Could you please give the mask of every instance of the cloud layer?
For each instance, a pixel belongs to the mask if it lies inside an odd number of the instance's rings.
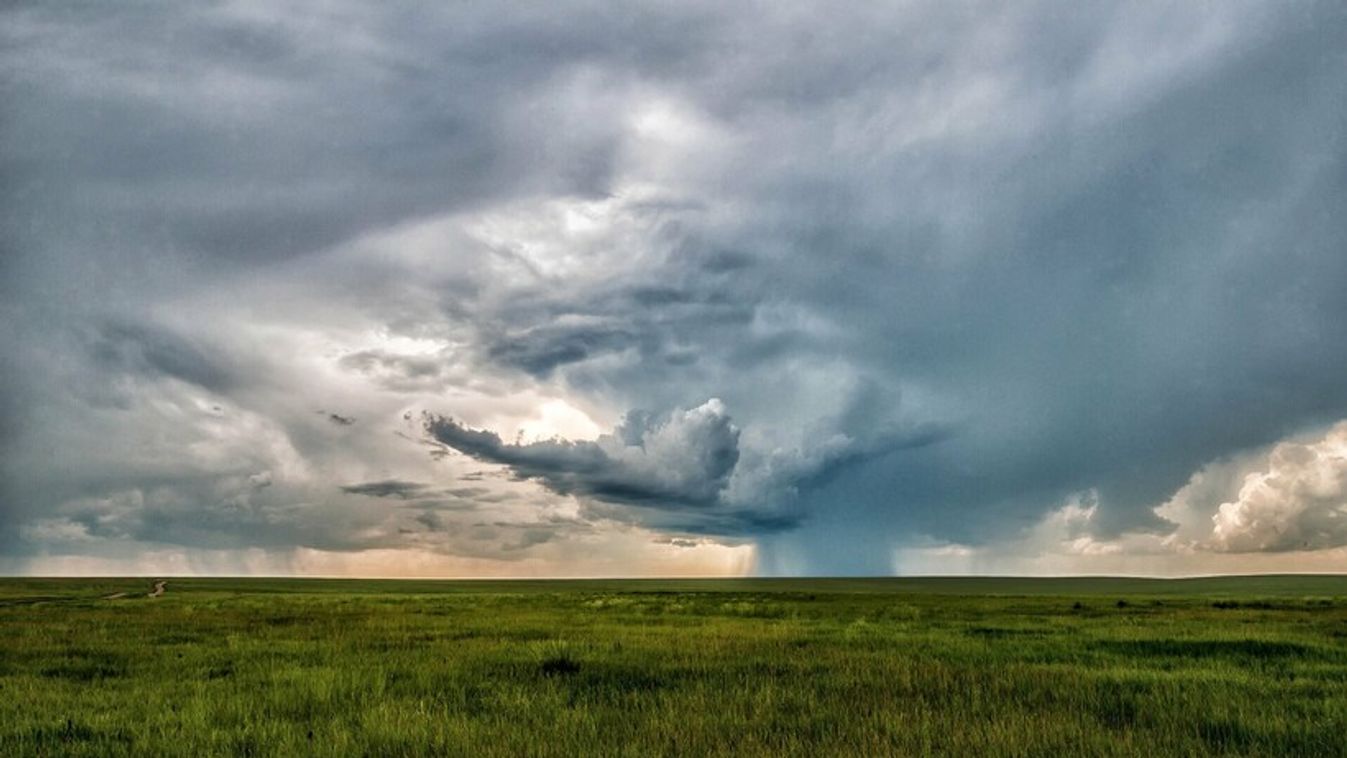
[[[751,550],[759,572],[888,573],[896,552],[942,550],[1018,560],[1042,550],[1078,561],[1164,554],[1166,572],[1246,551],[1287,554],[1337,549],[1335,437],[1313,438],[1347,416],[1347,225],[1340,210],[1347,193],[1347,20],[1332,3],[950,5],[920,2],[841,10],[827,4],[586,6],[334,4],[304,11],[239,0],[201,8],[156,4],[80,11],[23,3],[0,10],[0,70],[7,106],[0,146],[0,561],[11,569],[219,550],[217,565],[359,566],[358,559],[476,572],[555,571],[738,570]]]

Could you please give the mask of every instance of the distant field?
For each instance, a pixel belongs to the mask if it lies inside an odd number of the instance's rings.
[[[1347,576],[1274,576],[1176,580],[959,578],[770,580],[418,581],[247,579],[169,579],[164,596],[150,598],[150,579],[0,579],[0,755],[658,755],[662,754],[1347,755]]]

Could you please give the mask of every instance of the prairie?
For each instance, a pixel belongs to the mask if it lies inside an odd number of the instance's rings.
[[[1168,580],[1105,578],[1014,579],[1007,578],[468,581],[244,579],[172,579],[157,598],[150,579],[0,579],[0,755],[746,755],[894,754],[1065,755],[1347,755],[1347,576],[1261,576]]]

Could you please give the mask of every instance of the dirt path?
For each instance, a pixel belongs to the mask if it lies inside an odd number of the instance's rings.
[[[153,591],[148,594],[148,597],[159,597],[164,594],[167,581],[156,581],[154,584]]]
[[[117,593],[111,594],[103,597],[103,599],[108,600],[114,600],[126,597],[129,594],[125,592],[119,592]]]

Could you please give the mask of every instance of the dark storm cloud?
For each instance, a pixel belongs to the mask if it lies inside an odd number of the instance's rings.
[[[686,548],[693,548],[698,547],[702,543],[694,539],[671,537],[664,537],[653,540],[657,544],[663,544],[675,547]]]
[[[103,375],[119,373],[156,374],[171,377],[216,392],[228,392],[233,379],[223,360],[209,355],[204,350],[170,331],[143,324],[121,323],[115,322],[103,325],[94,337],[89,348],[95,365]]]
[[[597,291],[579,294],[552,289],[522,294],[521,302],[499,316],[503,323],[476,336],[485,347],[484,362],[519,371],[540,379],[550,378],[558,368],[625,353],[633,360],[679,364],[696,360],[683,346],[706,342],[724,334],[726,340],[736,340],[755,316],[754,294],[741,291],[725,275],[749,264],[730,255],[730,266],[725,268],[725,255],[688,250],[686,238],[664,231],[658,243],[668,250],[671,259],[647,272],[648,280],[616,285],[608,281]],[[631,210],[635,217],[644,217],[645,209]]]
[[[489,348],[488,355],[495,362],[522,370],[536,377],[547,378],[557,367],[582,361],[598,353],[619,351],[633,344],[635,337],[630,333],[621,329],[593,328],[540,327],[503,339]]]
[[[493,432],[469,429],[450,419],[431,417],[426,420],[426,432],[434,439],[475,459],[507,466],[515,477],[539,482],[553,492],[593,500],[586,514],[595,518],[636,522],[654,528],[723,535],[757,535],[791,528],[799,524],[799,514],[777,513],[757,507],[742,507],[726,501],[726,488],[739,460],[738,433],[719,404],[712,401],[700,407],[661,418],[632,413],[621,427],[595,441],[548,440],[529,443],[505,443]]]
[[[700,52],[684,44],[713,22],[712,14],[649,8],[636,15],[512,10],[506,14],[483,4],[377,11],[352,4],[320,13],[242,4],[190,10],[147,5],[100,13],[76,12],[36,4],[7,8],[5,83],[11,104],[1,160],[8,222],[46,237],[37,243],[59,241],[64,219],[76,214],[123,237],[149,238],[156,250],[179,248],[210,270],[261,265],[314,251],[398,220],[533,193],[597,195],[607,191],[618,145],[616,129],[601,95],[606,85],[635,76],[667,76],[697,62]],[[146,252],[102,249],[100,263],[74,251],[65,264],[89,273],[118,274],[111,262],[139,264]]]
[[[650,527],[711,535],[756,536],[797,528],[808,514],[792,506],[800,490],[815,490],[869,458],[939,444],[952,430],[929,425],[889,430],[868,440],[832,439],[829,444],[813,443],[794,453],[752,451],[741,453],[740,435],[720,401],[712,400],[696,408],[663,415],[631,410],[617,428],[593,441],[553,440],[506,443],[494,432],[469,428],[452,419],[431,415],[424,420],[429,438],[477,460],[503,465],[518,479],[536,481],[557,494],[578,496],[591,501],[586,513],[597,518],[637,522]],[[853,398],[849,414],[862,414],[874,399],[872,391],[862,391]]]
[[[980,544],[1019,532],[1079,492],[1096,492],[1095,536],[1169,529],[1152,511],[1204,465],[1347,417],[1347,225],[1341,212],[1347,192],[1347,19],[1332,2],[1287,4],[883,5],[843,10],[821,5],[594,7],[331,5],[309,14],[259,6],[11,7],[2,12],[4,127],[0,134],[0,347],[8,359],[0,370],[0,533],[68,502],[91,531],[100,509],[152,511],[140,534],[184,541],[216,539],[192,524],[188,503],[229,501],[200,522],[236,540],[355,546],[366,523],[290,520],[309,489],[221,496],[217,480],[272,466],[265,454],[325,473],[389,452],[361,432],[414,406],[474,419],[527,417],[514,398],[565,397],[587,410],[687,408],[715,396],[729,409],[658,451],[648,443],[670,416],[634,421],[597,441],[507,443],[495,433],[438,417],[427,428],[437,442],[583,502],[584,514],[685,534],[760,536],[765,571],[887,571],[894,546],[920,537]],[[178,491],[159,505],[118,501],[109,492]],[[329,366],[354,385],[309,398]],[[316,406],[332,422],[361,419],[350,431],[314,430]],[[395,472],[382,464],[312,486]],[[1232,532],[1224,545],[1288,545]],[[427,218],[451,231],[418,232]]]
[[[440,388],[446,381],[445,360],[429,356],[406,356],[394,354],[383,350],[364,350],[349,354],[340,359],[339,364],[344,368],[362,373],[373,378],[383,386],[398,391],[411,391]]]
[[[389,498],[410,499],[422,496],[430,485],[423,483],[411,482],[399,480],[381,480],[349,485],[344,485],[339,488],[346,493],[379,498]]]
[[[699,407],[658,419],[633,414],[618,430],[595,441],[546,440],[527,443],[506,443],[494,432],[467,428],[452,419],[430,415],[424,424],[430,438],[481,461],[506,465],[517,478],[536,480],[558,494],[586,496],[610,502],[680,510],[715,507],[739,459],[739,433],[718,401],[713,400]]]

